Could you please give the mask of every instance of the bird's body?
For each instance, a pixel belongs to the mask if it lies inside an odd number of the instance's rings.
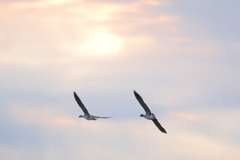
[[[80,99],[74,91],[74,97],[80,108],[83,110],[84,114],[85,115],[79,115],[79,118],[85,118],[87,120],[97,120],[97,118],[111,118],[109,117],[102,117],[90,115],[88,111]]]
[[[134,94],[136,98],[141,105],[145,111],[146,112],[145,115],[143,114],[140,115],[140,117],[143,117],[149,120],[152,120],[154,123],[158,128],[161,132],[166,133],[167,133],[166,131],[161,125],[158,121],[155,115],[152,113],[151,112],[147,105],[145,103],[140,95],[135,91],[134,90]]]
[[[83,115],[79,115],[79,118],[83,118],[82,117],[86,119],[87,120],[97,120],[94,116],[90,115],[83,114],[85,115],[81,116]]]
[[[151,120],[156,119],[155,115],[152,113],[150,114],[144,114],[146,115],[141,114],[140,116],[145,118],[149,120]]]

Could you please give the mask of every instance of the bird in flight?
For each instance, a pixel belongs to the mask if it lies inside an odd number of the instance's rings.
[[[167,133],[166,131],[161,125],[158,121],[154,114],[152,113],[151,112],[147,105],[145,103],[140,95],[135,91],[134,90],[134,94],[136,98],[145,111],[146,113],[145,115],[141,114],[140,117],[143,117],[149,120],[152,120],[154,123],[158,128],[161,132],[166,133]]]
[[[74,97],[81,109],[83,110],[84,114],[85,115],[79,115],[79,118],[85,118],[87,120],[97,120],[97,118],[111,118],[109,117],[102,117],[90,115],[88,111],[80,99],[74,91]]]

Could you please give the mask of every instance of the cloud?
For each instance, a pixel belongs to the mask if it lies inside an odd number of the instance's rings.
[[[9,107],[8,111],[7,111],[9,115],[14,121],[23,125],[30,125],[47,126],[51,127],[52,126],[56,127],[60,127],[76,125],[76,121],[75,121],[64,114],[64,112],[57,109],[53,106],[43,107],[45,108],[40,107],[36,107],[36,104],[31,104],[17,103],[19,104],[15,104]],[[34,106],[35,107],[30,107],[30,106]]]
[[[170,116],[171,115],[177,118],[189,121],[196,121],[197,119],[196,115],[188,113],[180,112],[170,112]]]
[[[204,115],[200,112],[194,113],[198,117],[202,117],[193,121],[193,123],[186,125],[186,121],[179,121],[179,118],[192,121],[192,114],[182,113],[173,114],[164,123],[160,122],[168,131],[167,135],[161,133],[152,122],[140,118],[117,121],[109,119],[110,120],[87,121],[83,119],[78,119],[74,120],[62,112],[55,110],[49,110],[50,107],[43,109],[32,109],[29,107],[17,106],[20,108],[14,107],[8,112],[18,125],[30,125],[35,128],[42,128],[42,133],[45,138],[43,146],[39,148],[41,155],[36,157],[44,157],[47,159],[63,159],[68,156],[72,158],[77,157],[93,159],[116,158],[116,159],[131,158],[144,159],[148,157],[154,160],[160,157],[167,159],[173,159],[185,158],[186,160],[207,158],[223,160],[229,157],[234,160],[239,158],[238,154],[239,145],[223,138],[222,136],[210,135],[206,131],[200,132],[193,127],[197,121],[201,122],[205,127],[213,127],[217,132],[214,134],[218,134],[221,129],[230,127],[229,125],[221,126],[221,122],[230,119],[239,117],[239,114],[226,114],[226,111],[216,114],[210,112]],[[20,149],[18,156],[22,158],[31,157],[38,155],[35,147],[30,148],[26,145],[13,148],[2,144],[1,147],[5,153],[11,153]],[[59,119],[64,119],[72,123],[65,123]],[[236,125],[237,121],[231,121],[232,125]],[[12,114],[13,110],[18,114]],[[214,121],[213,125],[208,122]],[[11,158],[5,154],[1,155]],[[40,116],[43,121],[39,120]]]
[[[63,52],[71,53],[76,52],[75,48],[79,48],[77,52],[87,55],[93,47],[85,50],[83,46],[96,45],[98,40],[101,46],[106,46],[108,41],[108,43],[118,40],[110,47],[120,42],[124,44],[129,40],[139,38],[146,35],[149,37],[148,33],[144,32],[138,37],[121,34],[124,32],[129,33],[135,30],[141,31],[141,28],[137,29],[139,27],[156,23],[159,20],[167,23],[170,21],[174,21],[176,16],[164,15],[156,17],[148,14],[144,6],[147,5],[145,1],[139,1],[127,3],[92,2],[64,1],[41,1],[23,2],[11,2],[6,4],[2,4],[3,8],[9,8],[3,11],[2,12],[11,19],[7,21],[4,17],[0,18],[3,20],[2,34],[2,41],[10,47],[4,47],[3,52],[7,53],[4,58],[4,63],[30,63],[37,58],[43,58],[43,62],[48,60],[43,56],[50,53],[55,56],[62,57]],[[100,33],[104,38],[98,38],[95,43],[89,45],[89,39],[92,39]],[[158,1],[150,1],[152,3],[156,4]],[[126,46],[121,45],[120,48],[125,48]],[[33,8],[36,7],[35,11],[29,9]],[[15,60],[10,62],[10,59],[19,59]],[[138,16],[142,12],[142,16]],[[30,41],[32,45],[28,45]],[[110,39],[107,37],[114,37]],[[105,44],[102,43],[106,40]],[[129,16],[126,17],[127,13]],[[62,58],[65,59],[66,56]]]
[[[3,131],[0,146],[0,155],[5,159],[47,159],[93,159],[159,159],[159,157],[172,160],[179,159],[189,160],[196,159],[239,159],[239,131],[238,127],[239,107],[238,87],[239,77],[238,71],[239,65],[238,60],[239,41],[233,42],[226,40],[220,42],[217,38],[201,29],[201,25],[190,20],[174,6],[183,7],[178,2],[160,1],[107,1],[92,1],[15,1],[0,3],[0,65],[1,77],[0,82],[3,111],[1,118]],[[153,112],[157,115],[160,122],[167,130],[167,135],[162,134],[151,121],[139,118],[139,114],[144,112],[135,99],[132,90],[137,90],[143,97]],[[114,117],[108,120],[88,121],[76,118],[82,113],[77,106],[72,95],[72,91],[77,91],[92,113],[108,114]]]

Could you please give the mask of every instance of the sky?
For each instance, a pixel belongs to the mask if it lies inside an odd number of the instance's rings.
[[[15,160],[31,159],[38,160],[74,160],[78,159],[99,160],[113,159],[118,160],[128,159],[137,160],[149,159],[154,160],[164,159],[169,160],[240,160],[240,129],[239,125],[240,117],[240,73],[240,41],[239,0],[107,0],[0,0],[0,86],[1,90],[0,135],[0,159]],[[151,110],[168,133],[163,135],[152,122],[138,116],[144,113],[143,109],[134,97],[133,90],[137,90]],[[77,93],[91,114],[99,116],[110,116],[113,118],[90,121],[77,117],[82,113],[73,96],[73,90]]]

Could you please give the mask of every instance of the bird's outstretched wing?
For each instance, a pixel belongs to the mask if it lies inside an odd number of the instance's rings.
[[[154,119],[152,120],[154,123],[158,128],[161,132],[166,133],[168,133],[166,131],[161,125],[158,121],[157,119]]]
[[[93,116],[96,118],[104,118],[102,119],[112,118],[110,117],[105,117]]]
[[[87,110],[82,102],[75,92],[74,91],[74,95],[75,99],[82,110],[83,110],[84,114],[89,115],[91,115],[87,112],[89,111]]]
[[[150,114],[151,112],[147,105],[145,103],[140,95],[135,91],[134,90],[134,94],[136,98],[143,108],[147,114]]]

